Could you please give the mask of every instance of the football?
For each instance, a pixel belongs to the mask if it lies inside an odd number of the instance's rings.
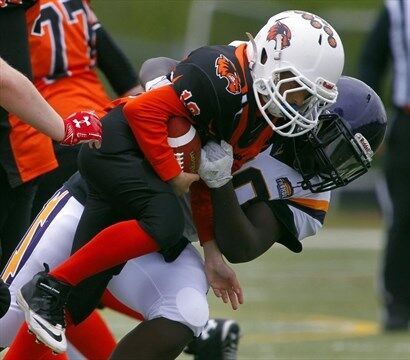
[[[171,117],[168,122],[168,142],[171,148],[173,148],[176,159],[184,172],[191,173],[197,173],[200,162],[201,142],[199,136],[194,128],[187,118],[179,117]]]

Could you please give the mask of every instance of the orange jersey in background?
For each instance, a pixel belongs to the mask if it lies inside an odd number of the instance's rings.
[[[104,114],[102,109],[110,100],[99,79],[95,70],[96,59],[95,40],[95,32],[99,25],[97,18],[88,5],[88,1],[80,0],[59,1],[55,0],[40,0],[27,11],[27,25],[34,84],[50,105],[64,118],[76,111],[94,109],[100,116]],[[56,168],[57,162],[55,157],[51,139],[21,121],[15,115],[9,115],[9,121],[11,126],[10,139],[16,170],[22,182],[26,182]]]
[[[57,0],[40,0],[38,4],[27,12],[28,31],[34,82],[36,86],[45,98],[63,118],[76,111],[94,109],[101,115],[104,107],[110,100],[99,79],[95,70],[96,60],[95,37],[95,31],[100,26],[95,15],[85,0],[71,0],[62,2]]]

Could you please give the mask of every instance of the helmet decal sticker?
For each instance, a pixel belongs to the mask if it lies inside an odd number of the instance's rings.
[[[320,22],[315,19],[314,19],[310,21],[310,23],[313,27],[317,29],[321,29],[323,25],[320,23],[322,22]]]
[[[330,36],[328,37],[328,41],[329,45],[333,48],[336,48],[337,46],[337,42],[335,38]]]
[[[290,40],[292,36],[291,31],[288,26],[279,21],[278,21],[269,29],[268,34],[266,40],[269,41],[273,40],[277,42],[277,36],[282,34],[281,39],[281,49],[283,49],[290,46]],[[276,48],[278,45],[276,42]]]
[[[332,29],[325,20],[321,19],[321,18],[309,13],[300,11],[295,11],[296,13],[301,14],[302,18],[309,21],[311,25],[311,26],[317,29],[322,29],[322,26],[324,31],[328,36],[327,41],[329,45],[333,48],[337,48],[337,42],[335,38],[333,36],[334,33]]]

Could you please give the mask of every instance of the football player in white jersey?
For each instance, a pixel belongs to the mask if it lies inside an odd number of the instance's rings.
[[[365,172],[370,165],[371,152],[376,150],[385,132],[386,118],[383,106],[379,98],[369,87],[357,80],[344,77],[339,82],[339,99],[332,109],[333,114],[322,116],[322,126],[301,139],[276,144],[248,163],[229,181],[224,168],[209,186],[220,185],[212,188],[219,247],[231,262],[242,262],[251,260],[265,251],[276,241],[296,252],[302,251],[301,240],[316,233],[321,227],[329,205],[330,189],[345,185]],[[108,287],[111,293],[128,307],[142,314],[147,321],[164,317],[180,323],[198,337],[208,318],[206,295],[208,287],[200,257],[192,245],[188,245],[178,259],[167,264],[159,254],[151,254],[128,262],[119,275],[112,279]],[[2,275],[3,279],[9,283],[12,296],[12,306],[4,318],[0,320],[0,326],[8,328],[8,332],[0,332],[0,346],[9,346],[24,317],[15,300],[17,290],[47,263],[52,267],[69,256],[75,230],[82,211],[85,194],[81,180],[73,178],[48,202],[20,244]],[[229,157],[227,150],[220,147],[220,158]],[[214,155],[219,145],[209,145]],[[216,161],[204,157],[204,163]],[[235,246],[225,244],[235,240]],[[196,353],[196,358],[201,359],[201,354]],[[227,216],[228,209],[233,215]],[[222,220],[223,226],[217,220]]]
[[[213,202],[217,242],[220,249],[230,262],[246,262],[255,259],[277,242],[281,243],[294,252],[302,252],[302,240],[315,234],[322,226],[329,204],[331,190],[345,185],[367,172],[374,153],[382,142],[386,129],[387,121],[385,109],[379,97],[369,86],[354,78],[342,77],[337,84],[339,91],[337,102],[330,109],[328,114],[322,116],[318,128],[308,133],[306,137],[290,139],[282,138],[283,142],[275,142],[271,148],[260,154],[238,171],[230,182],[230,148],[209,143],[206,148],[212,156],[202,153],[200,174],[210,188]],[[218,339],[213,336],[196,338],[190,345],[194,350],[196,360],[204,360],[213,358],[203,354],[214,354]],[[233,347],[225,347],[228,354]]]
[[[219,181],[214,168],[211,181],[206,181],[206,174],[200,175],[212,189],[213,206],[215,212],[216,240],[221,251],[230,262],[243,262],[252,260],[260,255],[276,242],[282,243],[294,252],[302,251],[302,239],[315,233],[322,225],[329,203],[329,190],[345,185],[368,171],[374,153],[382,142],[386,130],[387,120],[383,104],[377,94],[368,86],[359,80],[348,77],[341,77],[337,84],[339,91],[337,102],[331,106],[328,114],[322,116],[318,127],[300,138],[289,139],[283,138],[273,144],[271,148],[241,168],[235,175],[233,182],[222,181],[218,186],[212,186]],[[213,158],[217,157],[215,153],[218,145],[213,145]],[[226,151],[220,150],[220,157],[226,157]],[[221,178],[225,179],[224,169],[220,168]],[[246,212],[238,204],[246,204]],[[236,186],[236,196],[233,190]]]

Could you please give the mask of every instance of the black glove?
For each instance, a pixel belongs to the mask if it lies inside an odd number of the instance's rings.
[[[2,318],[7,312],[9,308],[11,300],[10,292],[9,291],[8,286],[4,281],[0,279],[0,318]]]

